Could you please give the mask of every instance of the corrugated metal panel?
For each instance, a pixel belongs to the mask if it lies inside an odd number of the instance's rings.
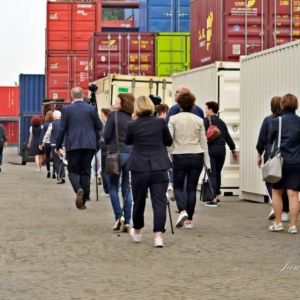
[[[0,118],[7,117],[17,117],[19,113],[19,87],[0,87]]]
[[[140,7],[139,24],[140,32],[179,32],[177,31],[188,32],[190,29],[190,5],[189,0],[167,0],[163,1],[159,0],[141,0],[140,3]]]
[[[228,127],[228,129],[236,145],[237,150],[239,150],[240,129],[240,116],[239,112],[240,100],[240,93],[239,88],[240,84],[239,63],[217,62],[213,64],[174,75],[173,78],[173,95],[179,86],[184,85],[188,86],[196,97],[196,102],[203,110],[207,101],[218,101],[220,108],[220,117],[224,120]],[[237,194],[239,186],[239,165],[231,161],[231,154],[228,149],[222,175],[222,191]]]
[[[20,74],[19,78],[20,96],[20,114],[39,114],[41,111],[41,107],[42,101],[45,97],[45,76],[40,74]]]
[[[4,126],[7,140],[8,145],[16,145],[18,144],[19,136],[19,122],[14,121],[12,122],[2,122],[3,126]]]
[[[241,175],[241,197],[246,199],[263,201],[263,195],[266,195],[265,185],[262,180],[261,170],[256,167],[256,145],[259,132],[263,119],[270,114],[270,101],[273,96],[281,96],[287,93],[293,93],[299,97],[300,93],[299,77],[300,63],[300,41],[281,46],[268,50],[241,59],[241,153],[240,157]]]
[[[156,41],[155,45],[156,49],[155,53],[156,57],[155,59],[156,63],[156,76],[171,76],[175,73],[183,72],[190,69],[190,33],[160,33],[156,35]]]

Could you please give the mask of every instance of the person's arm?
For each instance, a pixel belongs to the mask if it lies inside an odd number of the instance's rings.
[[[200,145],[203,150],[204,154],[204,162],[207,169],[210,170],[211,168],[210,159],[208,151],[208,146],[207,141],[205,128],[203,122],[203,120],[201,120],[202,122],[200,124]]]
[[[3,146],[6,147],[7,145],[7,141],[6,134],[4,126],[2,132]]]
[[[50,141],[50,139],[52,131],[53,125],[51,124],[53,123],[49,124],[48,128],[45,134],[44,135],[43,139],[42,140],[42,144],[49,143]]]
[[[172,145],[173,141],[171,134],[167,125],[165,121],[163,120],[162,119],[163,125],[163,141],[164,145],[169,147],[170,146]]]
[[[261,167],[262,161],[262,155],[265,150],[266,146],[268,142],[268,134],[267,119],[265,118],[261,126],[256,147],[258,154],[257,152],[257,157],[256,162],[258,167]]]
[[[169,132],[171,136],[172,139],[174,139],[175,130],[174,126],[174,122],[173,119],[170,119],[168,125]]]
[[[115,114],[116,112],[109,114],[105,127],[103,137],[106,144],[109,145],[111,142],[112,137],[114,129],[115,118]]]
[[[62,110],[62,114],[60,124],[60,129],[59,134],[56,141],[56,147],[55,147],[57,151],[62,148],[62,147],[64,140],[65,135],[67,130],[68,130],[68,118],[67,107]]]
[[[32,126],[30,126],[29,132],[30,132],[28,144],[29,145],[27,145],[29,149],[31,146],[32,141],[33,137],[32,130]]]

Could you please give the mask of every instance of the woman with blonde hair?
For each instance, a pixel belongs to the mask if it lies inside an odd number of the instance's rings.
[[[171,166],[166,147],[172,145],[172,138],[164,119],[154,117],[154,105],[150,99],[146,96],[141,96],[136,99],[134,106],[134,113],[135,121],[128,124],[126,136],[126,144],[133,146],[132,152],[128,161],[128,168],[131,172],[133,199],[133,227],[130,232],[130,234],[134,242],[141,242],[142,238],[141,230],[144,226],[144,212],[148,188],[150,190],[154,219],[154,225],[153,229],[154,235],[154,247],[164,247],[163,234],[165,230],[167,203],[166,194],[169,181],[168,174],[168,170]]]

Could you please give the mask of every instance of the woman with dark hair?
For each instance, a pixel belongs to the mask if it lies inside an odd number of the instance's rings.
[[[127,163],[132,147],[125,144],[125,139],[127,124],[132,121],[131,115],[133,114],[134,106],[134,95],[127,93],[120,93],[114,103],[114,111],[108,116],[104,132],[104,139],[107,146],[107,152],[120,152],[120,160],[121,174],[108,176],[109,180],[109,191],[112,205],[115,217],[115,223],[113,227],[114,231],[122,230],[124,232],[129,232],[130,226],[132,203],[132,198],[129,181],[129,172],[126,167]],[[119,186],[120,176],[121,178],[121,191],[123,199],[123,209],[121,207],[119,197]],[[117,129],[118,141],[116,135],[116,127]],[[123,215],[123,211],[124,209],[124,217]]]
[[[281,222],[283,205],[282,198],[283,191],[287,190],[289,201],[289,208],[290,222],[288,232],[295,235],[298,232],[296,227],[299,210],[299,200],[300,182],[299,178],[300,170],[300,117],[295,114],[298,107],[298,102],[297,97],[291,94],[288,94],[282,97],[281,105],[283,112],[281,117],[277,118],[273,119],[271,129],[269,143],[272,144],[277,139],[279,132],[279,128],[280,118],[282,122],[281,135],[280,151],[283,158],[282,177],[280,181],[272,185],[272,205],[275,212],[275,220],[269,228],[270,231],[282,231],[284,228]]]
[[[264,164],[268,159],[271,153],[272,144],[269,143],[268,139],[271,129],[271,125],[274,118],[278,117],[282,111],[281,106],[281,97],[275,96],[271,99],[271,109],[272,115],[267,116],[263,121],[260,131],[256,147],[257,151],[257,165],[260,169],[263,162]],[[282,197],[283,199],[283,206],[282,221],[287,222],[289,217],[288,214],[289,210],[289,206],[287,194],[285,190]],[[270,203],[272,203],[272,184],[266,182],[266,187],[269,195]],[[273,211],[273,207],[268,217],[269,220],[274,220],[275,216],[274,209]]]
[[[39,147],[40,138],[43,126],[42,125],[42,118],[39,116],[33,116],[31,120],[30,133],[29,141],[28,146],[30,154],[30,155],[35,156],[36,170],[36,171],[40,172],[43,162],[43,152]]]
[[[133,199],[134,203],[133,208],[133,227],[130,232],[130,234],[134,242],[141,242],[141,230],[144,226],[144,212],[148,188],[150,190],[154,220],[153,233],[154,231],[154,247],[164,247],[162,236],[165,230],[167,202],[166,195],[169,180],[167,171],[171,166],[166,147],[172,145],[172,139],[167,126],[164,120],[154,117],[154,105],[147,96],[139,96],[134,105],[134,113],[136,120],[128,125],[126,137],[126,143],[134,146],[128,162],[128,168],[131,172],[132,182]]]
[[[206,102],[206,106],[205,111],[206,117],[204,121],[206,132],[211,125],[215,125],[220,131],[220,135],[212,141],[208,143],[208,147],[211,164],[211,174],[209,175],[211,179],[214,191],[214,200],[205,203],[206,206],[211,207],[217,207],[220,200],[217,197],[222,194],[220,190],[221,184],[221,172],[225,161],[226,153],[226,149],[225,145],[227,144],[232,152],[233,158],[234,160],[238,160],[235,151],[235,145],[229,133],[225,122],[218,117],[219,106],[217,102],[210,101]]]
[[[173,144],[171,149],[173,161],[173,183],[175,200],[180,213],[175,227],[181,227],[183,226],[187,229],[193,229],[193,224],[192,223],[196,201],[196,195],[199,177],[202,171],[204,161],[207,169],[210,169],[210,160],[208,154],[207,140],[205,134],[205,130],[202,118],[193,114],[193,110],[195,103],[195,98],[193,94],[189,93],[181,93],[176,100],[180,108],[181,112],[170,117],[168,126],[173,140]]]

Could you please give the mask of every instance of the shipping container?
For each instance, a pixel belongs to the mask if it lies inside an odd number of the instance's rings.
[[[106,27],[113,28],[124,28],[129,29],[134,27],[134,19],[130,19],[128,20],[103,20],[102,23],[102,31],[103,29],[104,28],[108,28]]]
[[[13,117],[17,118],[19,113],[19,87],[15,87],[7,86],[5,87],[0,87],[0,118],[7,117]]]
[[[4,127],[8,145],[10,146],[14,145],[14,146],[18,144],[19,130],[19,125],[18,121],[12,121],[2,122],[0,121],[1,123]]]
[[[85,91],[86,97],[88,94],[88,54],[86,50],[85,53],[79,53],[67,52],[58,54],[47,53],[46,62],[47,60],[46,72],[47,98],[54,99],[63,99],[67,102],[71,101],[70,100],[70,91],[72,87],[78,86],[82,87]]]
[[[90,40],[89,49],[89,78],[91,82],[111,74],[141,75],[150,76],[154,75],[155,71],[155,34],[151,33],[95,33]]]
[[[101,31],[101,1],[73,1],[71,4],[70,1],[61,1],[59,2],[47,1],[47,27],[46,31],[47,35],[46,40],[46,47],[47,51],[88,51],[88,40],[94,31]]]
[[[98,110],[101,108],[110,108],[119,93],[132,93],[136,97],[143,95],[154,95],[158,96],[162,99],[162,103],[170,105],[172,104],[172,79],[167,77],[136,76],[120,75],[110,75],[106,77],[98,80],[94,82],[98,87],[96,95]]]
[[[257,157],[256,145],[260,128],[264,118],[271,114],[270,105],[272,96],[282,96],[288,93],[295,94],[299,100],[300,94],[300,87],[299,83],[300,71],[300,41],[296,41],[251,55],[241,59],[241,127],[240,150],[240,156],[241,198],[250,200],[263,202],[266,198],[267,192],[262,177],[261,169],[256,166],[256,155]]]
[[[191,0],[191,65],[193,68],[209,64],[219,60],[232,61],[239,61],[240,55],[247,55],[273,47],[274,44],[281,44],[300,37],[300,1],[256,0],[240,1],[234,0]]]
[[[45,97],[45,76],[40,74],[20,74],[19,79],[19,93],[20,113],[21,115],[32,114],[38,114],[41,112],[41,108],[42,102]]]
[[[157,0],[140,0],[139,24],[140,32],[190,32],[190,0],[163,0],[165,1]]]
[[[213,64],[174,75],[172,78],[173,84],[173,95],[179,86],[185,85],[189,87],[196,98],[196,104],[198,105],[204,110],[206,101],[214,101],[218,102],[220,107],[219,114],[220,118],[226,123],[230,134],[235,142],[237,152],[239,151],[240,135],[240,70],[239,63],[229,62],[217,62]],[[222,173],[222,183],[221,190],[225,195],[230,193],[231,194],[238,195],[240,183],[239,180],[239,166],[238,162],[233,162],[231,152],[227,146],[227,153],[225,162]]]
[[[156,35],[155,49],[156,49],[155,53],[156,57],[155,58],[156,67],[155,76],[171,76],[175,73],[183,72],[190,69],[190,33],[160,33]]]

